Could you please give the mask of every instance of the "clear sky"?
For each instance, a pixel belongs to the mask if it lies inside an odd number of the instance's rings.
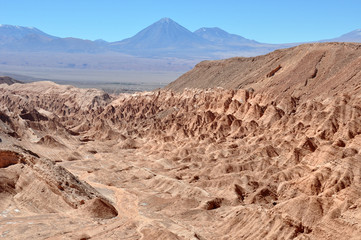
[[[11,0],[0,0],[0,24],[6,24],[35,27],[49,34],[61,37],[74,37],[93,40],[102,39],[109,41],[118,41],[132,36],[144,28],[164,17],[170,18],[192,31],[202,27],[219,27],[229,32],[262,42],[275,43],[301,42],[332,38],[354,30],[361,28],[361,0],[252,0],[246,1],[236,0],[141,0]]]

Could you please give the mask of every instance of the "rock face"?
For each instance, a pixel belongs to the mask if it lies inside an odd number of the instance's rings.
[[[96,90],[85,90],[43,82],[20,85],[0,85],[0,148],[0,198],[0,224],[5,238],[104,239],[358,239],[361,233],[361,191],[360,180],[361,158],[360,151],[361,137],[361,98],[359,85],[361,81],[357,65],[360,55],[356,44],[320,44],[280,51],[259,58],[242,59],[239,64],[252,60],[259,65],[260,74],[251,66],[243,71],[250,77],[259,74],[259,83],[255,78],[234,85],[234,89],[213,88],[205,89],[169,90],[112,96]],[[313,64],[311,56],[326,52],[316,71],[308,71],[304,64]],[[239,76],[227,70],[238,59],[223,60],[223,76]],[[220,68],[216,62],[204,71],[205,77]],[[189,79],[196,79],[201,74],[198,66],[188,74]],[[310,72],[310,79],[306,86],[301,76],[306,76],[304,71]],[[209,86],[220,86],[216,76]],[[286,71],[297,73],[287,80]],[[273,62],[266,67],[256,61]],[[300,58],[292,63],[285,61],[286,56],[290,59]],[[345,65],[335,64],[342,60]],[[178,81],[168,87],[173,88]]]

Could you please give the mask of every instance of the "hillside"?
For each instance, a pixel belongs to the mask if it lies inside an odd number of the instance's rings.
[[[361,44],[353,43],[316,43],[312,44],[306,44],[291,48],[278,50],[262,56],[247,58],[236,58],[214,61],[204,61],[198,64],[190,71],[186,73],[167,86],[167,89],[178,91],[182,91],[186,88],[197,88],[204,89],[218,87],[222,87],[226,89],[244,89],[253,88],[257,93],[270,92],[277,94],[289,94],[298,97],[304,95],[308,97],[315,97],[322,93],[330,96],[341,91],[346,92],[350,94],[359,93],[360,80],[361,74],[359,66],[361,65]]]

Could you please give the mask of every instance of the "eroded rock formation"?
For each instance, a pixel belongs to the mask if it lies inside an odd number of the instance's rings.
[[[250,79],[234,85],[235,89],[211,88],[207,89],[165,90],[116,96],[110,96],[98,90],[85,90],[43,82],[20,85],[0,85],[0,148],[0,174],[1,184],[0,223],[4,237],[11,238],[119,239],[123,238],[134,239],[358,239],[361,233],[360,171],[361,117],[360,76],[357,62],[361,59],[357,44],[313,44],[280,51],[261,57],[246,59],[233,59],[209,63],[205,75],[218,71],[220,63],[230,80],[233,73],[226,69],[236,61],[249,64],[249,71],[242,70]],[[205,62],[181,78],[197,79],[199,67],[205,67]],[[265,80],[266,74],[281,64],[282,68]],[[341,61],[349,68],[337,67],[331,64]],[[257,68],[257,62],[270,61],[269,65]],[[286,79],[287,72],[297,73]],[[306,85],[302,76],[310,80]],[[257,76],[263,76],[257,83]],[[302,71],[309,71],[309,76]]]

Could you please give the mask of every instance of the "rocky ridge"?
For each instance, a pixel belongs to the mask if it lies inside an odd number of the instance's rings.
[[[360,81],[361,45],[357,43],[316,43],[312,44],[306,44],[291,48],[278,50],[263,56],[247,58],[233,58],[215,61],[204,61],[195,66],[195,68],[185,74],[167,86],[168,90],[181,91],[187,88],[197,88],[204,89],[217,87],[221,86],[227,89],[246,89],[251,88],[260,93],[272,93],[278,95],[282,98],[285,94],[297,97],[313,98],[317,97],[321,92],[332,96],[342,92],[350,94],[357,94],[360,90]]]

